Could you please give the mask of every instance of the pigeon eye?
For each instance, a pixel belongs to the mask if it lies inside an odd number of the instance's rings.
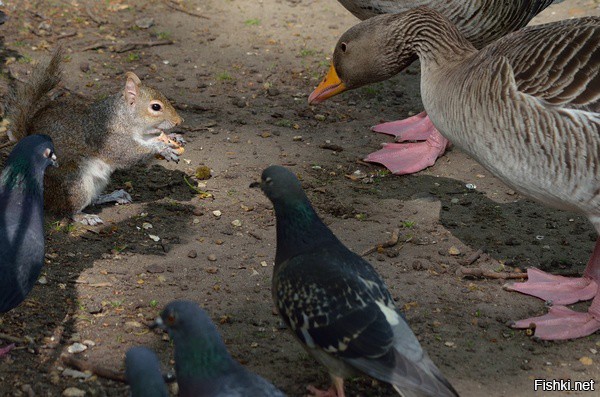
[[[151,109],[154,111],[159,111],[163,108],[162,107],[159,103],[155,103],[151,104]]]
[[[44,157],[47,158],[52,158],[54,156],[54,152],[49,148],[46,148],[43,154]]]
[[[267,177],[265,180],[265,183],[269,184],[273,184],[271,183],[273,182],[271,177]]]
[[[175,314],[171,313],[167,316],[166,321],[166,323],[171,326],[175,324],[176,318]]]
[[[340,45],[340,48],[342,52],[346,52],[347,48],[347,44],[344,42],[343,41]]]

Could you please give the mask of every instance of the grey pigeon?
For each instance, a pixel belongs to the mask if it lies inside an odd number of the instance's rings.
[[[127,381],[130,387],[131,397],[165,397],[169,396],[166,384],[163,379],[159,361],[154,352],[147,348],[139,346],[131,348],[127,351],[125,360],[126,368],[126,375]]]
[[[240,397],[244,396],[253,397],[281,397],[285,395],[270,383],[261,377],[249,371],[231,357],[226,348],[215,326],[206,313],[196,303],[189,301],[173,301],[164,308],[160,317],[156,319],[153,327],[160,327],[167,330],[175,345],[175,368],[180,397]]]
[[[43,200],[43,180],[45,171],[48,166],[57,164],[52,139],[46,135],[33,135],[20,140],[8,157],[5,167],[0,176],[0,312],[7,312],[20,304],[31,290],[38,278],[44,261],[44,223]]]
[[[370,264],[344,246],[321,220],[315,212],[295,175],[284,167],[271,166],[263,171],[260,183],[252,183],[252,187],[259,186],[273,204],[276,216],[277,245],[272,286],[273,299],[280,314],[287,325],[310,354],[328,369],[333,384],[327,394],[310,386],[309,390],[316,394],[344,396],[343,379],[356,374],[364,374],[392,385],[403,396],[457,396],[457,393],[424,351],[403,316],[395,306],[387,287]]]

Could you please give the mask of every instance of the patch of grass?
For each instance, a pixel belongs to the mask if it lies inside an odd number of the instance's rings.
[[[249,19],[243,22],[247,26],[259,26],[261,23],[260,19],[259,19],[253,18],[255,19]]]
[[[363,221],[367,219],[367,215],[363,213],[359,213],[355,215],[355,218],[359,220],[359,221]]]
[[[132,62],[136,61],[140,59],[140,55],[136,53],[130,53],[129,55],[128,53],[127,60],[128,62]]]
[[[123,304],[123,300],[115,300],[110,302],[110,305],[115,308],[121,307]]]
[[[407,228],[413,228],[415,226],[415,222],[413,221],[404,221],[401,223],[402,227]]]
[[[293,121],[286,119],[279,119],[281,120],[277,120],[274,124],[277,126],[291,128],[293,128],[294,123],[293,122]]]
[[[158,300],[154,299],[153,299],[149,302],[149,306],[153,308],[156,308],[158,305]]]
[[[221,72],[217,74],[216,79],[222,81],[232,81],[233,79],[233,77],[227,72]]]
[[[157,38],[161,40],[168,40],[170,37],[170,32],[157,32],[156,35]]]
[[[316,52],[315,50],[307,49],[302,49],[300,52],[300,56],[303,57],[313,56],[317,53]]]
[[[32,62],[32,58],[26,55],[22,55],[18,60],[19,63],[30,63]]]
[[[22,41],[15,41],[14,43],[13,41],[13,46],[20,47],[26,46],[27,45],[26,42]]]

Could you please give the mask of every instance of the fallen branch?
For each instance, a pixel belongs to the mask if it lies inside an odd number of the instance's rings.
[[[115,49],[113,51],[117,53],[122,53],[141,48],[151,47],[156,46],[169,45],[173,44],[173,40],[159,40],[157,41],[133,42],[126,43]]]
[[[478,250],[459,262],[460,264],[464,266],[468,266],[474,263],[483,253],[483,251],[484,250],[480,249]]]
[[[173,9],[192,16],[205,19],[210,19],[210,18],[201,14],[193,12],[194,11],[189,11],[185,9],[179,5],[170,0],[166,0],[164,4]]]
[[[469,268],[461,267],[460,272],[463,277],[474,277],[492,279],[500,279],[504,280],[509,279],[527,279],[527,273],[521,272],[497,272],[485,269],[479,268]]]
[[[71,32],[63,33],[56,37],[56,40],[59,40],[75,36],[78,34],[76,33],[78,32],[75,31]]]
[[[88,371],[98,376],[99,377],[120,382],[126,383],[126,378],[124,373],[115,371],[111,369],[96,365],[89,361],[80,360],[71,355],[63,354],[60,357],[62,362],[66,365],[82,372]]]
[[[361,256],[365,256],[384,248],[388,248],[394,246],[398,243],[399,239],[399,228],[397,228],[393,230],[391,238],[387,241],[381,244],[375,245],[375,246],[368,249],[361,254]]]
[[[82,52],[92,50],[94,50],[106,48],[111,44],[105,43],[96,43],[89,46],[85,47],[81,49]]]

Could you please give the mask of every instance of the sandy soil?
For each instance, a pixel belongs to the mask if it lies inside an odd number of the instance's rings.
[[[274,216],[268,199],[248,186],[268,164],[285,164],[300,175],[307,193],[326,222],[349,247],[359,253],[388,240],[395,229],[400,230],[398,243],[365,256],[381,274],[431,357],[463,396],[520,396],[545,395],[533,392],[533,379],[600,380],[599,335],[561,343],[538,343],[527,332],[507,328],[506,322],[546,312],[543,301],[502,290],[503,280],[463,278],[459,268],[479,249],[484,253],[465,267],[495,271],[539,267],[559,274],[580,275],[588,259],[597,235],[582,216],[545,208],[520,196],[455,148],[428,170],[409,176],[389,176],[382,168],[358,161],[389,138],[369,132],[369,126],[381,121],[402,118],[420,111],[417,65],[388,82],[344,94],[317,107],[307,107],[307,97],[326,71],[336,38],[358,21],[334,0],[188,0],[177,4],[208,19],[174,10],[164,1],[20,0],[4,7],[11,19],[0,28],[5,77],[24,79],[32,64],[60,42],[69,51],[64,84],[69,91],[96,98],[122,89],[124,71],[131,70],[172,99],[186,121],[180,130],[189,142],[180,164],[159,161],[114,175],[112,188],[128,188],[136,203],[89,209],[106,219],[106,226],[87,230],[48,216],[47,259],[42,281],[20,307],[0,317],[0,332],[29,339],[0,362],[0,396],[60,396],[66,388],[76,388],[91,396],[122,396],[127,394],[125,384],[95,376],[79,379],[65,372],[60,357],[76,341],[90,345],[77,359],[122,371],[124,352],[133,345],[147,345],[157,351],[166,370],[172,368],[172,349],[164,336],[148,331],[145,326],[172,299],[192,299],[210,311],[233,356],[292,396],[302,396],[309,382],[325,388],[328,377],[281,326],[272,309],[270,284],[275,248]],[[598,13],[598,0],[568,0],[545,11],[536,22]],[[369,379],[350,379],[346,387],[350,396],[393,396],[392,389]],[[186,185],[200,164],[212,168],[212,176],[201,188],[211,196],[199,195]],[[171,44],[133,49],[127,44],[171,39]],[[153,19],[151,28],[141,28],[143,17]],[[364,178],[350,178],[357,170]],[[585,311],[586,303],[574,307]]]

